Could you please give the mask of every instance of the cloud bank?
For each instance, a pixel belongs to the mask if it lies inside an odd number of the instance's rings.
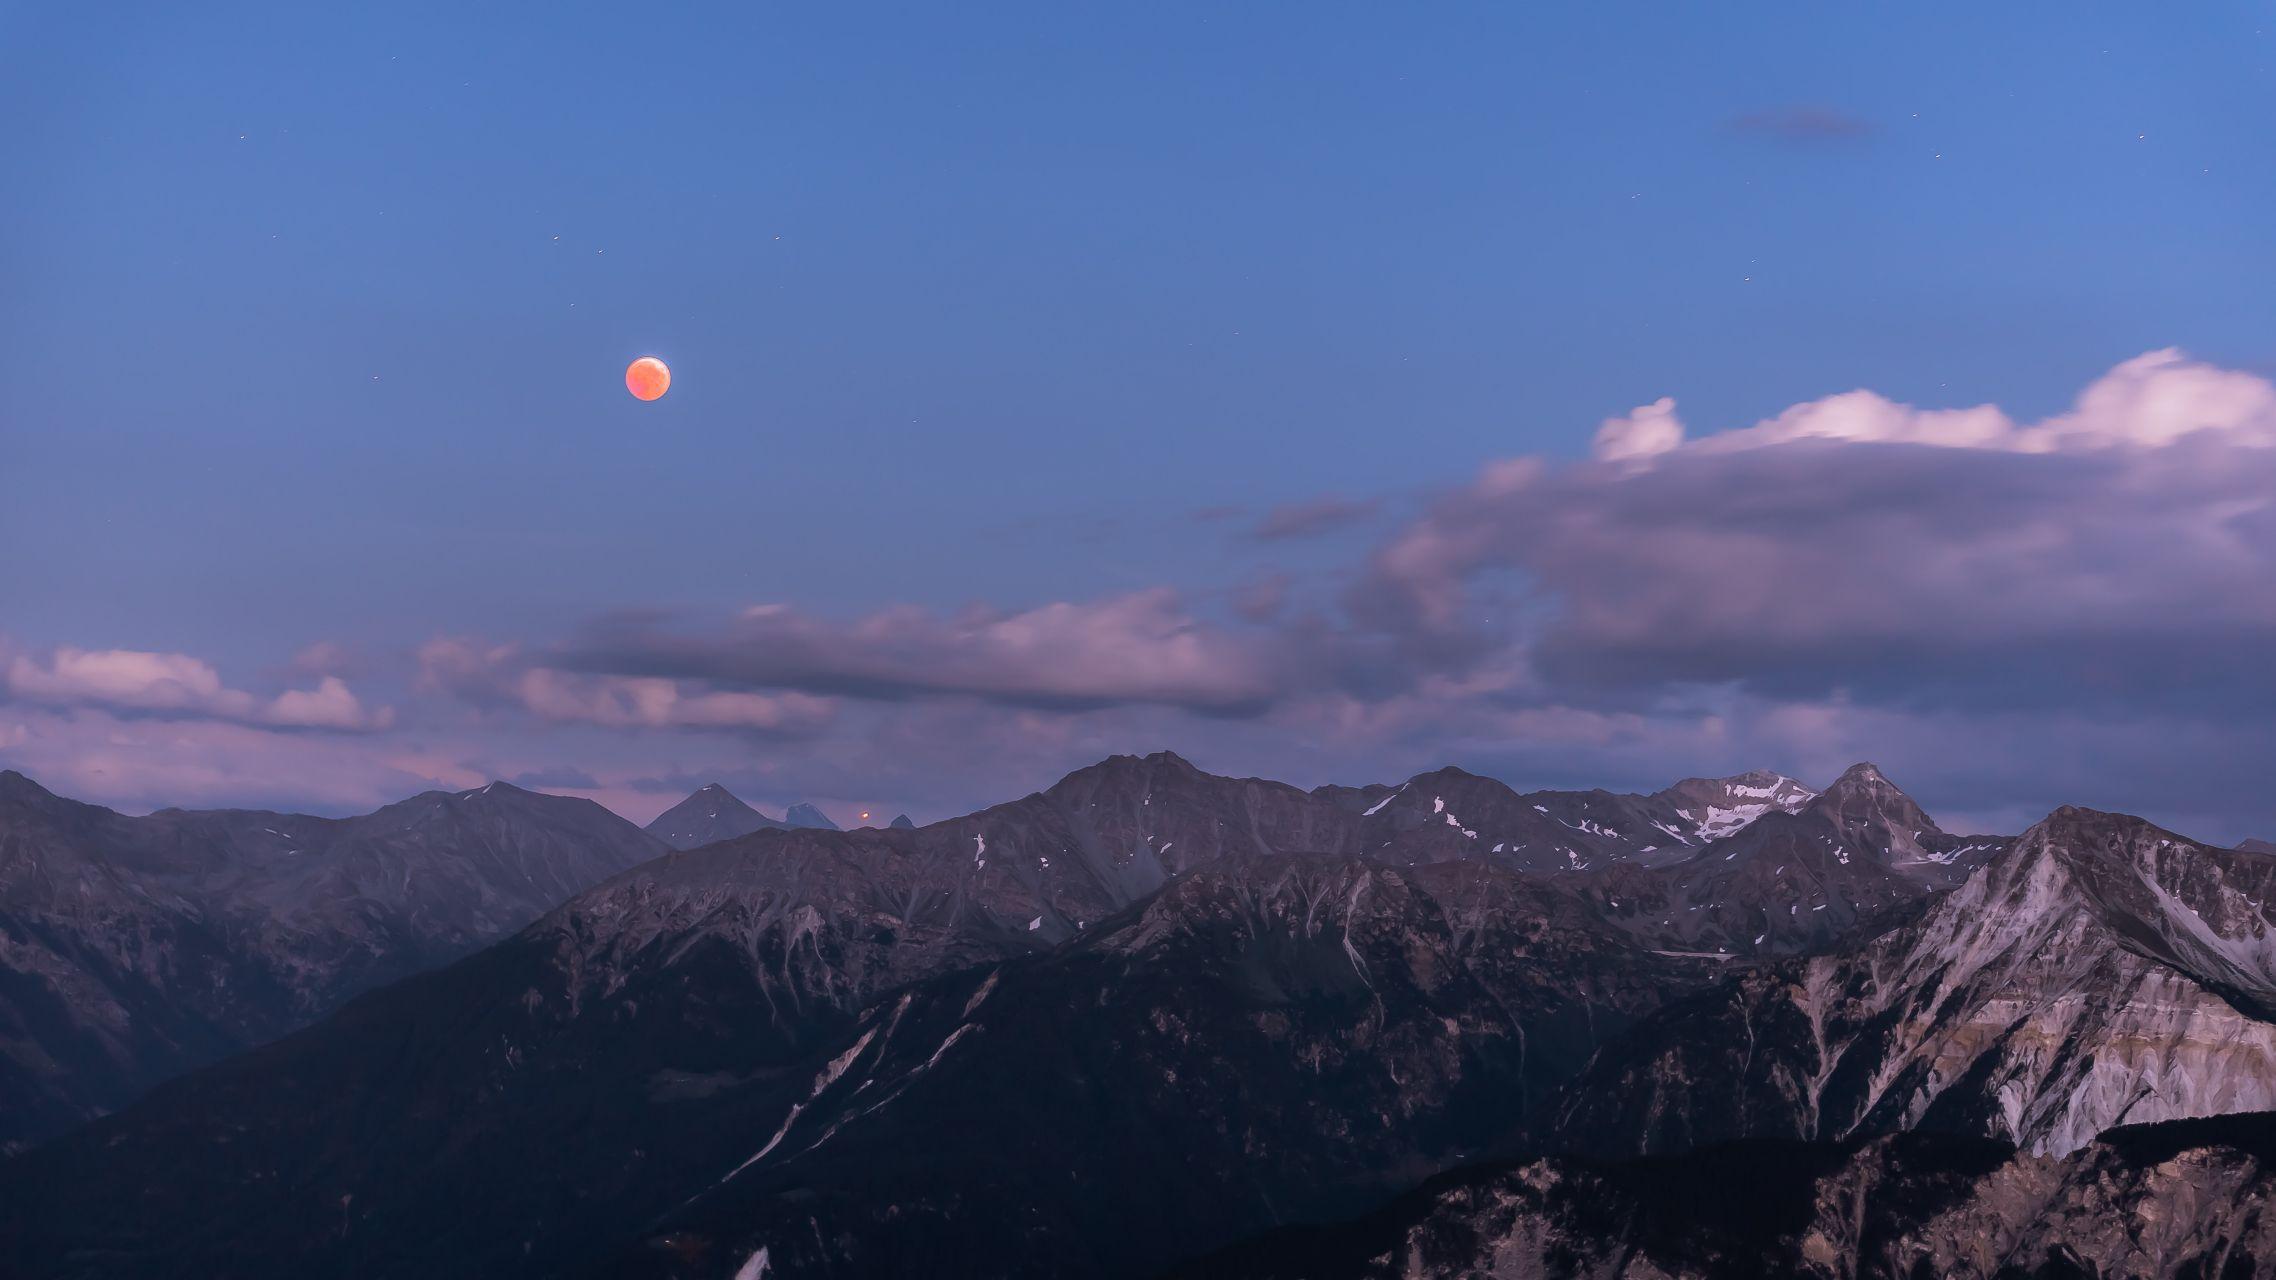
[[[1657,785],[1684,773],[1765,765],[1816,778],[1867,755],[1957,814],[2015,826],[2060,802],[2131,808],[2216,839],[2276,829],[2262,777],[2276,741],[2276,385],[2163,350],[2120,363],[2055,415],[2026,422],[1992,405],[1929,409],[1860,389],[1799,403],[1760,422],[1695,433],[1669,397],[1604,420],[1585,459],[1493,459],[1343,566],[1304,577],[1256,560],[1285,540],[1352,527],[1381,508],[1345,496],[1281,508],[1228,537],[1230,579],[1027,605],[940,611],[893,605],[846,619],[768,603],[715,619],[615,612],[570,635],[436,639],[417,654],[405,724],[366,707],[343,681],[340,651],[313,647],[296,666],[314,686],[263,696],[227,687],[211,665],[186,655],[64,649],[7,663],[7,697],[47,718],[0,740],[0,759],[70,759],[55,723],[213,720],[241,738],[353,730],[377,777],[558,776],[622,806],[668,805],[679,782],[718,775],[762,802],[812,798],[939,815],[1017,794],[1108,751],[1176,747],[1212,767],[1311,782],[1395,777],[1451,759],[1529,785]]]

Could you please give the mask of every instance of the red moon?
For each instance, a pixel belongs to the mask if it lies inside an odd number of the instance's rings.
[[[666,364],[656,357],[648,356],[636,360],[626,369],[625,382],[630,394],[643,401],[653,401],[664,395],[670,386],[671,374]]]

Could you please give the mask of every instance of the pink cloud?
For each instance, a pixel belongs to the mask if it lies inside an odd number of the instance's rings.
[[[1258,522],[1251,535],[1262,542],[1315,537],[1342,530],[1372,518],[1381,508],[1381,501],[1373,499],[1362,500],[1332,496],[1276,507]]]
[[[718,632],[686,634],[643,625],[611,627],[544,655],[544,665],[597,674],[696,680],[718,689],[783,690],[888,701],[919,697],[966,696],[1039,706],[1170,705],[1222,714],[1245,714],[1271,702],[1293,674],[1278,633],[1238,633],[1205,623],[1185,610],[1176,591],[1161,588],[1085,602],[1054,602],[1015,612],[975,606],[949,616],[911,607],[888,608],[847,623],[834,623],[779,605],[753,607]]]
[[[687,728],[755,730],[772,733],[808,733],[827,725],[836,710],[832,700],[794,692],[763,694],[744,692],[691,692],[675,681],[662,678],[587,676],[545,668],[524,670],[514,687],[523,707],[548,720],[585,723],[615,728]]]
[[[11,700],[55,707],[90,706],[121,712],[223,720],[256,725],[355,732],[383,729],[394,721],[392,708],[368,709],[339,677],[324,676],[313,689],[289,690],[269,698],[226,686],[215,668],[202,660],[183,654],[116,649],[90,651],[63,645],[43,658],[19,654],[8,660],[4,685]]]
[[[1361,623],[1399,637],[1418,662],[1470,663],[1513,647],[1551,684],[1643,688],[1735,680],[1813,697],[1841,687],[1860,699],[2066,700],[2088,695],[2183,701],[2226,679],[2232,700],[2260,698],[2276,681],[2258,655],[2276,640],[2276,391],[2262,379],[2158,351],[2121,365],[2086,389],[2070,412],[2025,425],[1992,407],[1924,411],[1860,391],[1796,406],[1756,426],[1684,442],[1673,426],[1639,446],[1635,416],[1608,425],[1616,465],[1493,465],[1378,549],[1351,603]]]

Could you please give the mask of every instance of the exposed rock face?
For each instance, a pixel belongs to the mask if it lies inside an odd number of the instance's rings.
[[[899,814],[890,822],[889,827],[895,830],[914,830],[916,825],[907,814]]]
[[[2276,939],[2271,939],[2276,860],[2196,845],[2139,820],[2066,808],[2047,819],[1913,923],[1845,954],[1784,963],[1746,976],[1666,1012],[1610,1051],[1572,1089],[1557,1138],[1602,1153],[1670,1151],[1740,1137],[1834,1138],[1906,1128],[1997,1136],[2036,1152],[2068,1153],[2112,1125],[2276,1107],[2276,1026],[2263,1020],[2276,1005]]]
[[[159,1081],[305,1025],[357,993],[463,955],[520,927],[569,894],[657,854],[661,845],[589,801],[535,794],[500,784],[464,793],[428,793],[356,818],[330,819],[252,811],[167,811],[136,818],[57,797],[16,773],[0,773],[0,1150],[42,1137],[125,1103]]]
[[[769,818],[748,805],[718,783],[702,787],[649,823],[644,829],[674,849],[688,850],[762,830],[786,828],[789,824]]]
[[[1456,1277],[1586,1276],[1594,1280],[1718,1280],[1949,1277],[1961,1280],[2098,1277],[2255,1277],[2276,1271],[2275,1116],[2255,1115],[2116,1130],[2067,1157],[2036,1157],[1995,1142],[1942,1135],[1904,1135],[1855,1144],[1746,1143],[1667,1159],[1598,1166],[1560,1159],[1452,1174],[1350,1226],[1278,1232],[1178,1271],[1190,1280],[1452,1280]]]

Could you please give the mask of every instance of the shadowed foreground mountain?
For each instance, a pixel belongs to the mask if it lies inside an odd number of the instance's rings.
[[[256,811],[164,811],[137,818],[55,796],[16,772],[0,773],[0,1150],[46,1136],[130,1101],[155,1083],[301,1027],[356,994],[457,958],[528,923],[564,897],[661,852],[659,843],[592,802],[526,792],[502,783],[463,793],[427,793],[359,817],[331,819]]]
[[[1275,1232],[1179,1270],[1180,1280],[1454,1280],[1458,1278],[1584,1276],[1596,1280],[1853,1280],[1858,1277],[2041,1280],[2118,1277],[2250,1280],[2276,1267],[2276,1115],[2262,1113],[2116,1129],[2064,1157],[2036,1157],[1991,1140],[1911,1133],[1842,1145],[1755,1141],[1713,1148],[1680,1157],[1602,1164],[1560,1158],[1449,1174],[1352,1225]]]
[[[1727,1138],[1841,1138],[1918,1127],[2059,1154],[2120,1121],[2266,1106],[2250,1088],[2185,1085],[2256,1072],[2264,928],[2253,855],[2207,850],[2129,820],[2063,811],[2021,841],[1946,836],[1872,766],[1855,767],[1822,794],[1772,776],[1686,783],[1654,796],[1517,792],[1454,769],[1387,786],[1314,790],[1210,775],[1165,754],[1103,761],[1027,798],[919,829],[769,830],[654,859],[575,896],[518,934],[458,963],[367,995],[317,1026],[159,1089],[139,1104],[0,1167],[0,1251],[30,1275],[437,1276],[1145,1276],[1275,1227],[1350,1217],[1455,1166],[1562,1149],[1674,1151]],[[2081,986],[2017,1029],[1986,1023],[2042,960]]]

